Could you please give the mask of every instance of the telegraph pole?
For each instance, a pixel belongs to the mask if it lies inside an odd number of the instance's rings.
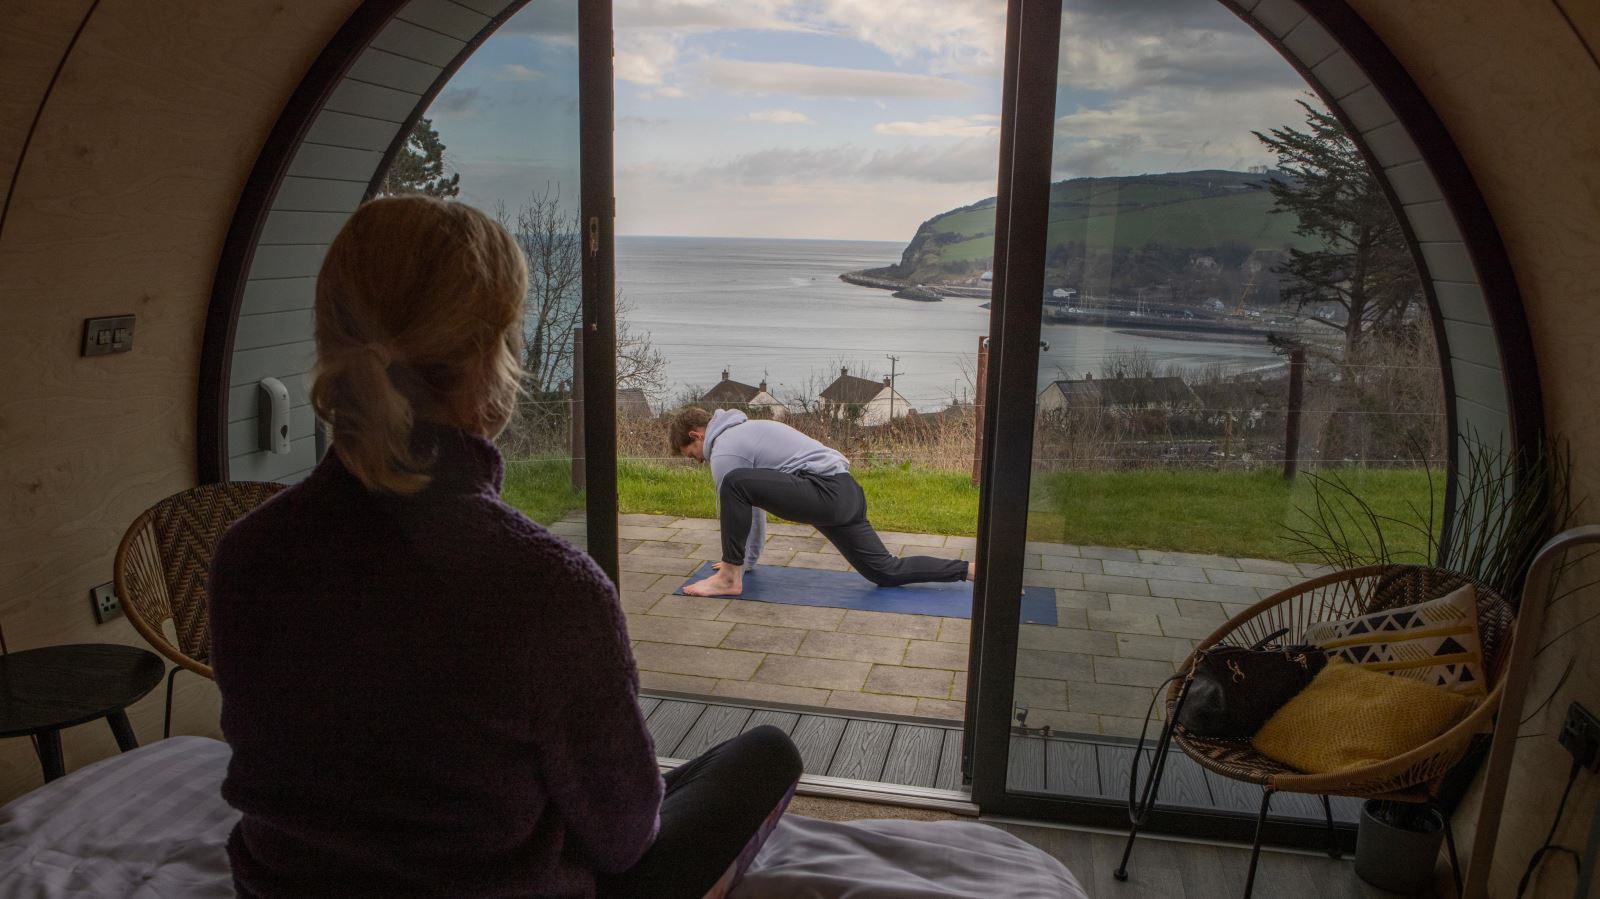
[[[885,356],[891,361],[891,372],[889,388],[890,389],[889,406],[889,418],[888,423],[892,428],[894,417],[894,408],[896,367],[899,360],[897,355],[889,354]]]

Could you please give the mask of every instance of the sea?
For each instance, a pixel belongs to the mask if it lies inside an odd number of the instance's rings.
[[[930,412],[973,398],[978,341],[989,331],[989,312],[982,299],[946,298],[936,303],[897,299],[889,291],[844,283],[839,274],[897,263],[904,245],[894,242],[706,237],[619,236],[615,269],[627,327],[648,337],[667,360],[668,402],[715,385],[725,369],[733,380],[754,385],[764,380],[780,402],[817,394],[845,368],[852,374],[879,380],[893,373],[897,390],[916,410]],[[1235,372],[1274,366],[1281,361],[1264,342],[1223,342],[1210,339],[1183,339],[1093,326],[1045,324],[1038,390],[1056,379],[1101,376],[1106,360],[1132,352],[1145,351],[1158,366],[1195,370],[1216,365]]]

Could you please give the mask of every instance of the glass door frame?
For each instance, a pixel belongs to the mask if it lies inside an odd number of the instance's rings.
[[[1009,791],[1008,785],[1024,562],[1027,539],[1039,360],[1040,354],[1063,0],[1010,0],[1002,109],[1000,179],[997,196],[992,299],[977,546],[963,768],[981,813],[1125,830],[1129,825],[1127,801],[1101,797],[1059,797]],[[1211,809],[1158,806],[1140,831],[1249,842],[1254,816]],[[1322,848],[1326,840],[1323,825],[1269,820],[1263,832],[1265,844]]]
[[[973,800],[985,814],[1029,814],[1051,818],[1060,802],[1007,794],[1006,785],[1028,511],[1037,371],[1041,328],[1062,0],[1010,0],[1008,7],[993,272],[987,384],[978,533],[978,572],[975,580],[963,773],[971,779]]]
[[[615,257],[613,12],[611,0],[578,0],[580,159],[580,217],[582,225],[582,310],[584,403],[582,410],[587,552],[620,589],[617,467]]]

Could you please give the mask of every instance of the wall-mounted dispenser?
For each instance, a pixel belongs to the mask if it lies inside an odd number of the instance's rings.
[[[288,390],[280,380],[268,377],[258,382],[259,449],[279,455],[290,453],[290,434],[289,430],[290,400]]]

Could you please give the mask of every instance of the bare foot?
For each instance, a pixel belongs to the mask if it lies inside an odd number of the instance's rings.
[[[742,593],[742,566],[721,563],[716,566],[716,574],[684,587],[684,594],[707,597],[736,596]]]

